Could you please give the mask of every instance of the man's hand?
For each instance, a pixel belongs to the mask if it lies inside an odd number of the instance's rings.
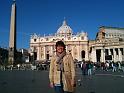
[[[54,84],[52,83],[50,83],[50,87],[53,88],[54,86]]]
[[[74,87],[76,87],[76,83],[73,82],[70,84]]]

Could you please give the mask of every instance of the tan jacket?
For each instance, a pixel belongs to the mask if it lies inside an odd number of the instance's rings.
[[[62,75],[62,77],[63,87],[64,91],[73,92],[74,90],[74,86],[71,85],[74,84],[75,84],[75,68],[73,59],[71,54],[69,53],[67,54],[63,57],[64,67],[64,71]],[[57,65],[56,60],[57,60],[55,56],[53,56],[51,60],[50,67],[49,75],[50,83],[56,84],[60,84],[60,71],[57,71]]]

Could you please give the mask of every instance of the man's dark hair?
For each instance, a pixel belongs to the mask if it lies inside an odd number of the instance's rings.
[[[63,41],[57,41],[56,43],[56,47],[59,46],[63,46],[65,50],[66,45],[65,47],[65,45]]]

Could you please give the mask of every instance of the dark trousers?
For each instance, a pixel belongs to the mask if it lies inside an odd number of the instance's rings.
[[[73,92],[68,92],[64,91],[62,86],[54,86],[55,90],[55,93],[71,93]]]
[[[64,91],[62,87],[63,86],[54,86],[55,92],[56,93],[64,93]]]

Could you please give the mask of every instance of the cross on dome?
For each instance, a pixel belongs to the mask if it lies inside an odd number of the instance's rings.
[[[64,20],[62,25],[64,26],[68,25],[67,24],[64,16]]]

